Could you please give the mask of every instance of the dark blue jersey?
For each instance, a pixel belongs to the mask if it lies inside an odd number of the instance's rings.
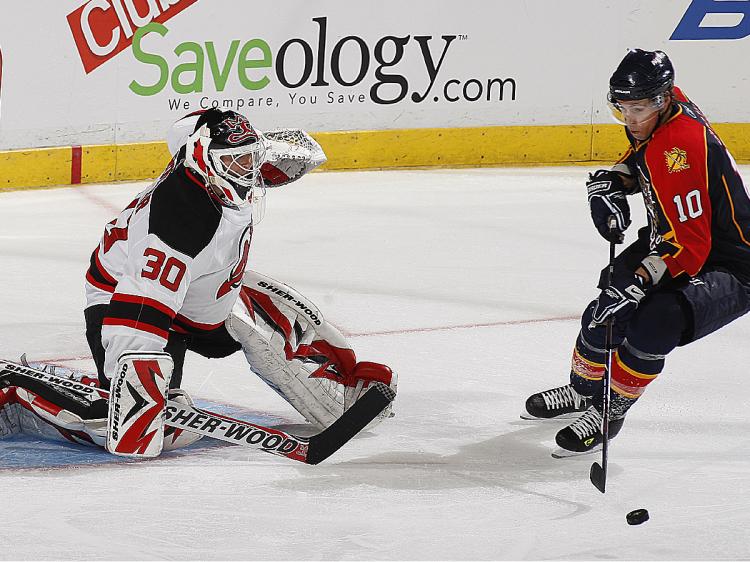
[[[672,278],[684,274],[693,276],[705,268],[724,268],[750,283],[750,197],[730,153],[701,112],[679,89],[675,88],[675,99],[669,119],[655,130],[649,139],[639,142],[628,134],[631,145],[622,160],[637,177],[647,210],[650,229],[650,251],[664,259]]]

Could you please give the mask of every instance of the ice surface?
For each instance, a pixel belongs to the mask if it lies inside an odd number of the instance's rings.
[[[268,194],[267,214],[255,233],[250,267],[294,286],[320,306],[327,318],[349,335],[360,359],[388,362],[401,376],[394,418],[354,440],[320,466],[307,466],[252,450],[202,441],[190,450],[147,462],[108,462],[103,454],[68,446],[15,438],[0,442],[0,559],[266,559],[270,560],[587,559],[737,559],[750,557],[750,482],[747,317],[669,356],[664,373],[651,385],[611,447],[608,492],[603,496],[588,481],[589,466],[599,455],[557,461],[549,456],[558,422],[526,423],[517,417],[528,394],[566,382],[579,312],[594,295],[597,275],[607,259],[607,245],[590,226],[584,189],[585,168],[544,168],[321,173]],[[32,360],[56,360],[69,366],[92,367],[83,332],[83,276],[103,226],[146,184],[122,184],[0,194],[0,257],[2,265],[0,356],[15,360],[25,351]],[[240,354],[213,362],[189,353],[183,385],[198,398],[255,412],[264,419],[299,423],[302,418],[249,372]],[[626,524],[625,515],[635,508],[648,508],[652,520],[635,528]],[[644,222],[643,208],[634,203],[635,229]]]

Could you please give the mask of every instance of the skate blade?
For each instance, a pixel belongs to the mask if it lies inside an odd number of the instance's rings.
[[[561,415],[555,417],[547,418],[536,417],[525,411],[518,416],[523,420],[529,421],[546,422],[552,422],[570,420],[576,419],[581,416],[584,412],[583,411],[570,413]]]
[[[554,449],[551,453],[551,457],[558,459],[577,457],[589,455],[589,454],[599,452],[602,448],[601,444],[588,451],[582,452],[570,451],[566,449],[558,448]]]

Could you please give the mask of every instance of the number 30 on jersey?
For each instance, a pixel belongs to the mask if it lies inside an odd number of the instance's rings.
[[[147,248],[144,252],[144,257],[149,258],[140,275],[144,278],[154,280],[158,280],[161,285],[173,292],[176,292],[186,272],[186,265],[179,260],[170,256],[168,259],[164,252],[153,248]]]

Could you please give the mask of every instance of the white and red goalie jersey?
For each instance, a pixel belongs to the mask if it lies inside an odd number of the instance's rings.
[[[175,145],[175,138],[183,143],[198,121],[199,112],[179,120],[169,135],[171,149],[177,149],[175,156],[167,169],[155,183],[138,195],[118,217],[108,224],[98,246],[91,256],[91,264],[86,275],[86,306],[109,305],[102,327],[102,343],[105,350],[104,373],[110,378],[123,351],[163,351],[170,331],[206,334],[221,327],[227,318],[238,295],[242,277],[248,262],[253,225],[253,205],[235,209],[221,206],[212,198],[203,181],[183,163],[184,150]],[[287,129],[268,133],[266,162],[261,169],[265,184],[275,186],[294,181],[326,160],[321,147],[302,130]]]
[[[86,275],[86,306],[109,304],[102,326],[102,343],[106,352],[104,373],[110,377],[123,351],[163,351],[170,328],[179,332],[209,332],[222,326],[236,299],[249,256],[252,231],[252,207],[233,209],[218,205],[191,171],[178,163],[146,190],[139,194],[117,218],[108,224],[98,246],[92,254],[90,267]]]

